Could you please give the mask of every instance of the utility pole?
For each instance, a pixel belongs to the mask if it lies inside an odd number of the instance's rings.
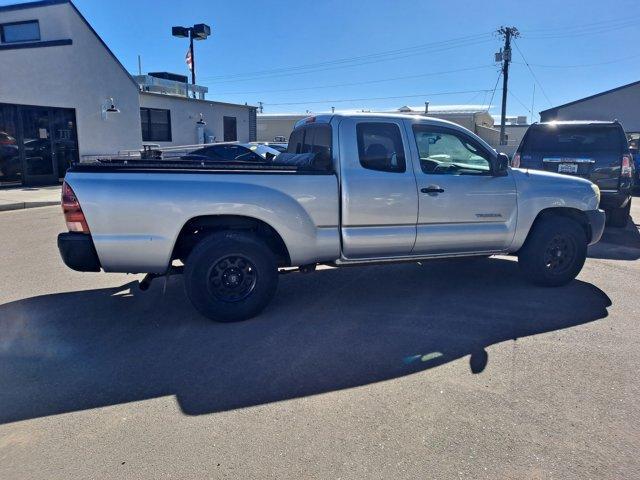
[[[500,145],[506,145],[505,123],[506,119],[506,110],[508,87],[508,79],[509,65],[511,61],[511,39],[519,37],[519,30],[515,27],[502,27],[496,31],[500,36],[504,38],[504,45],[501,56],[502,64],[503,83],[501,115],[500,138]]]

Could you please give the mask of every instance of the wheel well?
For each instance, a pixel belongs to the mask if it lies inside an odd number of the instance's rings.
[[[552,207],[543,210],[539,213],[534,221],[530,231],[532,231],[540,220],[552,216],[568,218],[572,219],[578,223],[583,229],[588,241],[590,241],[592,236],[591,229],[588,219],[585,213],[578,209],[567,207]]]
[[[192,218],[184,225],[179,234],[173,249],[171,260],[179,259],[184,262],[197,243],[211,233],[230,230],[248,232],[263,240],[276,256],[279,266],[290,266],[291,262],[288,250],[283,240],[275,229],[263,221],[250,217],[226,215],[213,215],[196,217]]]

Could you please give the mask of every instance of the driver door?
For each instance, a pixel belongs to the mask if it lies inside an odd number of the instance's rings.
[[[495,153],[462,130],[425,124],[413,124],[414,169],[418,187],[419,205],[416,242],[412,254],[444,254],[494,252],[505,250],[512,241],[516,225],[517,204],[515,182],[510,172],[505,176],[493,176],[492,165],[495,160]]]

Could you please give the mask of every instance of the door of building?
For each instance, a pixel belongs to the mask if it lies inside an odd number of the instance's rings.
[[[9,185],[38,185],[59,183],[71,163],[78,160],[77,131],[75,113],[73,109],[7,104],[0,104],[0,186]]]
[[[52,113],[49,108],[37,107],[19,107],[19,113],[21,120],[21,133],[23,149],[23,184],[28,185],[49,184],[58,182],[58,167],[53,147],[52,130]]]
[[[224,116],[223,119],[223,129],[224,141],[237,141],[237,124],[236,117],[232,117]]]

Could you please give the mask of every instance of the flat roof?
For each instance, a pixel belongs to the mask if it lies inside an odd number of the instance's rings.
[[[538,112],[541,114],[547,114],[553,112],[557,112],[557,110],[576,104],[596,98],[605,95],[627,88],[640,84],[640,81],[637,81],[627,84],[608,90],[589,96],[573,101],[548,109]]]
[[[209,100],[196,99],[184,96],[166,94],[154,92],[140,91],[140,94],[160,98],[191,102],[198,102],[208,104],[214,104],[231,106],[238,107],[243,107],[251,109],[257,109],[257,106],[250,105],[244,104],[238,104],[234,103]]]

